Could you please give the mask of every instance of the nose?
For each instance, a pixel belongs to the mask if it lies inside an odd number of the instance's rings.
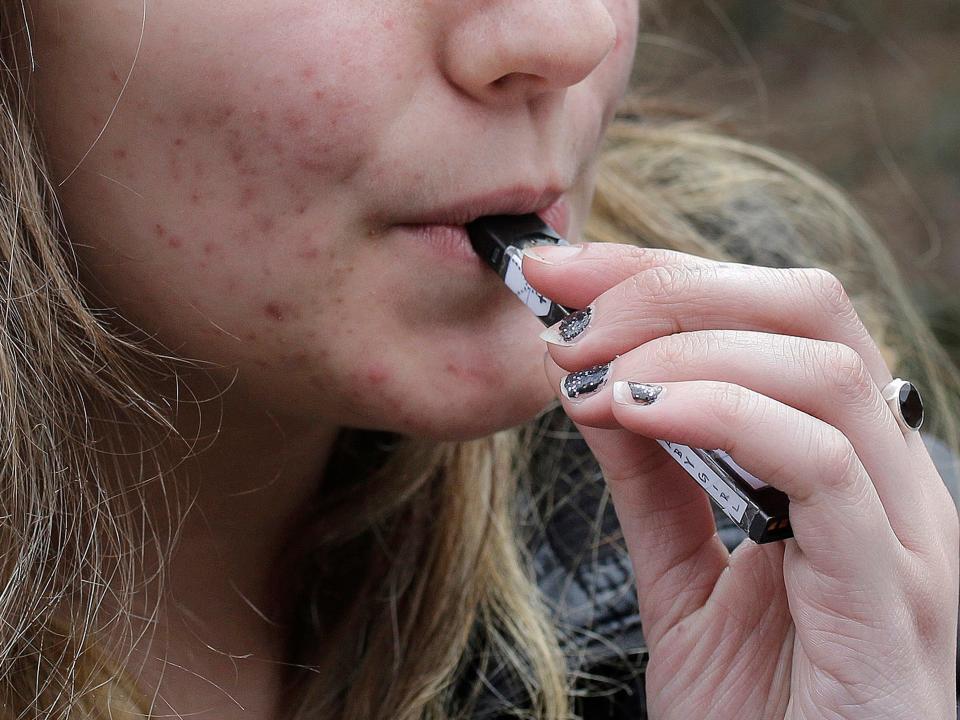
[[[512,103],[529,100],[537,95],[566,88],[582,81],[599,65],[615,45],[618,31],[616,23],[602,0],[502,0],[493,4],[484,3],[476,9],[461,13],[444,37],[440,59],[443,72],[454,85],[477,100],[488,103]]]

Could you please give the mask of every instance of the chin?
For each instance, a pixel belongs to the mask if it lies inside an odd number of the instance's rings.
[[[466,393],[462,388],[455,393],[432,393],[439,402],[433,406],[418,408],[418,411],[401,416],[392,431],[412,437],[441,441],[463,441],[481,438],[502,430],[521,425],[531,420],[550,405],[555,398],[544,380],[533,392],[528,388],[523,392],[507,392],[480,388]]]

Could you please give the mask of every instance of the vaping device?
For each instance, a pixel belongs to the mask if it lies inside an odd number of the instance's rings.
[[[789,500],[785,493],[765,483],[738,465],[728,453],[722,449],[706,450],[658,439],[659,443],[708,494],[712,501],[757,544],[794,537],[788,516]],[[548,243],[565,245],[570,244],[536,214],[520,215],[494,215],[479,218],[466,226],[473,249],[500,277],[510,290],[548,327],[574,311],[541,295],[527,283],[522,273],[522,250],[529,246]]]

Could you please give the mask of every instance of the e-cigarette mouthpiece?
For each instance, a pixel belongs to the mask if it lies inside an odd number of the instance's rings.
[[[549,327],[573,311],[546,298],[531,287],[526,281],[522,273],[522,249],[528,246],[547,243],[568,245],[567,241],[535,214],[521,215],[496,215],[483,217],[465,225],[473,248],[486,263],[495,270],[507,286]]]

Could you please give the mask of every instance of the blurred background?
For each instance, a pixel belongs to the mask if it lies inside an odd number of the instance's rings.
[[[847,189],[884,236],[939,337],[960,364],[960,0],[649,0],[641,26],[634,83],[668,100],[698,98],[747,129],[745,134],[805,160]]]

